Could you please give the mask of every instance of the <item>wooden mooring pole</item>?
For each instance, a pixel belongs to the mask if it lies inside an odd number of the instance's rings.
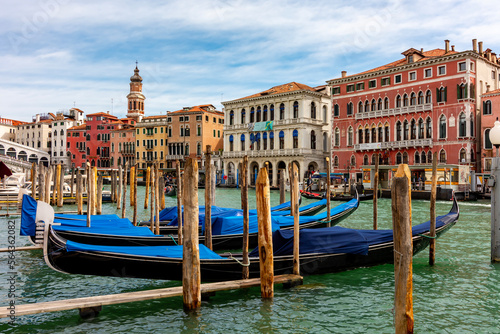
[[[49,164],[46,168],[45,183],[45,189],[44,193],[45,197],[45,202],[48,204],[50,204],[50,199],[51,191],[50,193],[51,187],[52,173],[52,169],[50,165]]]
[[[130,167],[130,206],[134,206],[135,202],[134,201],[135,197],[134,193],[134,189],[133,185],[135,181],[135,165]]]
[[[118,172],[118,177],[119,179],[117,180],[118,184],[118,191],[116,200],[117,204],[117,210],[121,209],[121,200],[122,192],[123,184],[122,186],[123,180],[123,174],[122,167],[123,166],[119,165]]]
[[[330,218],[331,212],[331,179],[330,175],[331,171],[330,162],[330,158],[326,156],[327,174],[327,187],[326,194],[327,206],[326,208],[327,212],[327,216],[328,226],[331,227],[331,221],[330,223],[331,217]]]
[[[436,242],[435,238],[436,234],[436,210],[435,210],[437,186],[437,152],[433,152],[432,169],[432,180],[430,200],[430,229],[429,260],[429,264],[432,266],[435,262],[435,248]]]
[[[75,180],[75,168],[72,168],[71,171],[71,182],[70,186],[71,192],[70,197],[73,197],[74,196]]]
[[[286,202],[285,176],[286,175],[285,170],[286,169],[282,169],[279,171],[280,175],[279,185],[280,197],[280,204],[282,204]]]
[[[378,225],[378,218],[377,220],[378,214],[378,190],[379,170],[379,155],[375,153],[375,170],[374,177],[373,198],[373,229],[377,231]]]
[[[176,172],[177,176],[176,180],[177,186],[177,206],[178,228],[178,244],[181,245],[183,244],[183,216],[182,212],[183,196],[183,185],[180,167],[180,163],[179,160],[176,160]]]
[[[259,171],[256,184],[256,199],[258,222],[258,236],[259,258],[261,285],[261,297],[266,299],[274,297],[274,285],[273,287],[274,277],[273,250],[272,243],[272,232],[270,207],[270,197],[269,180],[267,170],[264,166]]]
[[[294,218],[294,232],[293,255],[293,275],[300,275],[299,243],[300,239],[299,233],[299,223],[300,225],[299,216],[299,185],[298,168],[296,163],[292,162],[291,185],[291,209],[292,207],[291,213]]]
[[[52,206],[56,206],[57,202],[57,194],[59,177],[58,176],[57,169],[56,165],[52,165],[53,172],[52,177],[53,177],[52,182]]]
[[[243,279],[249,279],[249,258],[248,254],[249,234],[249,218],[248,195],[248,157],[249,156],[245,155],[241,164],[241,207],[243,211],[243,238],[242,255],[243,259],[242,276]]]
[[[150,216],[150,228],[153,233],[155,232],[154,210],[154,168],[155,167],[151,166],[150,171],[150,195],[151,199]]]
[[[77,215],[81,215],[83,211],[83,196],[82,181],[82,177],[81,173],[77,169],[76,176],[76,195],[77,211]]]
[[[123,173],[123,195],[122,202],[123,200],[122,207],[122,218],[125,218],[126,214],[126,203],[127,185],[127,178],[128,160],[125,164],[124,170]]]
[[[134,183],[133,181],[134,197],[133,216],[133,225],[136,226],[137,226],[138,221],[137,220],[137,183],[138,169],[138,165],[137,163],[134,167]]]
[[[185,310],[193,310],[199,308],[201,304],[201,285],[200,269],[198,227],[199,221],[198,192],[198,168],[197,161],[191,158],[187,158],[185,169],[183,196],[184,200],[184,216],[185,220],[184,225],[185,233],[183,247],[183,301]]]
[[[166,207],[165,202],[165,180],[163,172],[161,172],[160,175],[159,180],[160,198],[160,211],[164,209]]]
[[[212,153],[211,149],[211,145],[206,145],[205,166],[205,246],[212,250],[212,240],[211,217],[211,207],[212,203],[211,192],[211,177],[212,179],[211,170],[211,157]]]
[[[37,186],[36,188],[37,174],[37,167],[35,162],[32,163],[31,173],[30,178],[31,176],[31,194],[32,198],[36,200],[37,199],[36,192]]]
[[[411,200],[411,173],[407,164],[400,164],[393,180],[391,193],[392,203],[394,250],[395,290],[394,308],[395,326],[395,333],[399,334],[404,333],[413,333],[414,322],[413,313],[412,280],[412,258],[413,254],[412,237]]]
[[[97,203],[96,214],[100,215],[101,213],[102,215],[102,197],[103,179],[103,175],[98,175],[97,182],[97,194],[96,201]]]
[[[91,210],[92,204],[91,185],[91,168],[89,163],[87,162],[86,168],[87,176],[87,222],[86,226],[89,227],[91,226]]]
[[[151,171],[149,166],[148,165],[146,173],[146,177],[145,196],[144,209],[148,209],[149,195],[150,181]]]
[[[158,166],[159,166],[158,162],[155,162],[154,166],[155,170],[154,194],[154,198],[155,216],[155,224],[156,228],[155,230],[155,234],[158,235],[160,234],[159,211],[159,171]]]
[[[62,207],[64,203],[64,170],[62,164],[58,164],[59,175],[58,192],[58,201],[57,205],[58,207]]]
[[[46,171],[42,163],[41,165],[39,165],[38,184],[38,199],[41,201],[45,201],[45,177],[44,175]]]

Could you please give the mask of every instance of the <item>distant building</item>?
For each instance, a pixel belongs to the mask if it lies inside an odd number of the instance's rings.
[[[136,67],[134,71],[134,75],[130,79],[130,92],[127,96],[128,101],[128,105],[127,118],[132,118],[137,122],[141,121],[142,117],[144,117],[144,105],[145,97],[142,92],[142,78],[139,74],[139,70],[136,65]]]
[[[167,136],[168,124],[166,115],[160,115],[158,116],[150,116],[142,118],[142,120],[136,124],[135,131],[135,139],[136,143],[135,148],[136,160],[140,169],[146,169],[156,161],[160,162],[159,169],[165,169],[165,157],[167,141]]]
[[[409,164],[414,182],[424,182],[429,187],[433,153],[438,152],[438,184],[457,188],[460,170],[481,170],[481,143],[484,135],[481,124],[480,109],[480,96],[486,91],[486,87],[498,88],[500,64],[490,49],[483,52],[481,41],[478,50],[476,40],[473,40],[473,50],[458,52],[446,40],[444,49],[425,50],[409,49],[402,53],[404,58],[380,67],[349,76],[343,71],[341,77],[327,81],[332,94],[333,119],[332,128],[332,157],[335,171],[344,173],[350,177],[369,186],[373,178],[375,158],[378,153],[380,165],[380,179],[382,187],[389,187],[393,172],[399,163]]]
[[[67,139],[68,151],[70,155],[72,168],[85,168],[87,160],[86,124],[81,124],[83,125],[73,126],[67,130]]]
[[[68,129],[77,126],[84,124],[84,113],[81,109],[73,108],[66,112],[60,112],[56,113],[55,118],[52,122],[51,155],[51,163],[61,163],[69,169],[71,166],[71,156],[67,139]]]
[[[483,139],[481,143],[482,149],[483,168],[481,172],[491,172],[491,166],[492,158],[496,156],[496,148],[493,147],[489,137],[490,130],[494,125],[500,114],[500,88],[492,91],[486,91],[481,97],[482,106],[481,113],[481,133],[483,133]]]
[[[36,114],[31,123],[24,123],[17,126],[17,131],[16,142],[19,144],[28,146],[45,152],[51,155],[52,149],[52,121],[56,118],[52,112],[48,114]]]
[[[300,181],[312,171],[326,170],[326,159],[329,155],[330,149],[331,110],[330,105],[331,101],[326,86],[312,87],[294,82],[290,82],[253,95],[222,103],[225,109],[224,146],[223,158],[226,166],[227,182],[234,185],[237,181],[237,167],[244,155],[249,156],[249,176],[250,184],[254,185],[259,169],[267,166],[271,186],[279,186],[280,170],[287,170],[289,164],[293,161],[298,164]]]
[[[109,168],[111,165],[110,147],[111,131],[116,129],[118,118],[108,113],[100,112],[87,115],[86,120],[86,133],[85,137],[86,143],[86,161],[90,162],[91,166]]]
[[[115,126],[115,130],[111,130],[111,148],[110,152],[111,158],[111,168],[118,168],[121,164],[123,167],[126,162],[131,166],[135,165],[136,161],[135,156],[135,120],[129,118],[125,118],[111,124]]]

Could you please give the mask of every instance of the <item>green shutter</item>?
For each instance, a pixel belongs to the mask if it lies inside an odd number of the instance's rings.
[[[461,95],[461,88],[459,84],[457,84],[457,99],[459,99],[463,98]]]
[[[447,100],[447,87],[444,87],[444,102],[448,101]]]
[[[441,102],[440,97],[440,92],[439,88],[436,88],[436,102]]]
[[[464,98],[468,98],[468,85],[466,82],[465,87],[464,94],[465,94]]]

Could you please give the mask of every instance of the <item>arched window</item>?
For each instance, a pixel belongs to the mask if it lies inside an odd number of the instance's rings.
[[[314,130],[312,130],[311,133],[311,149],[316,149],[316,135]]]
[[[411,140],[416,139],[417,135],[417,129],[416,122],[413,118],[411,121]]]
[[[298,118],[299,114],[299,105],[297,101],[296,100],[293,104],[293,118]],[[311,119],[312,117],[312,104],[311,106]]]
[[[369,159],[367,154],[365,154],[363,158],[363,164],[365,165],[369,165]]]
[[[402,126],[400,121],[397,121],[396,126],[396,141],[401,141],[402,139]]]
[[[348,103],[347,104],[347,115],[352,115],[353,113],[353,104],[354,103],[350,102]]]
[[[371,104],[371,111],[376,111],[377,106],[376,101],[375,99],[372,99]]]
[[[361,101],[359,101],[358,106],[358,111],[359,113],[363,112],[363,102]]]
[[[491,101],[489,100],[485,101],[483,101],[483,115],[491,115],[492,113],[491,105]]]
[[[280,106],[280,120],[286,119],[285,118],[285,107],[284,103],[281,103]]]
[[[336,104],[334,106],[334,117],[339,117],[339,106],[340,105]],[[326,106],[324,106],[324,109],[326,109]],[[324,110],[324,113],[326,113],[326,110]],[[326,123],[326,119],[325,117],[325,121]]]
[[[338,168],[339,164],[339,157],[337,156],[335,156],[333,160],[333,166]]]
[[[404,107],[408,106],[408,95],[405,93],[403,97],[403,105]]]
[[[274,104],[271,104],[270,107],[270,120],[273,121],[274,121]]]
[[[399,95],[397,95],[396,100],[396,108],[400,108],[401,106],[401,96]]]
[[[329,145],[328,144],[327,135],[324,131],[323,136],[323,151],[325,151],[325,152],[329,150],[328,147]]]
[[[316,119],[317,117],[317,113],[316,106],[315,102],[312,102],[311,105],[311,117],[312,119]]]
[[[418,99],[417,103],[420,105],[424,103],[424,95],[422,91],[419,91],[418,95]]]
[[[426,156],[425,152],[422,152],[421,155],[421,163],[424,164],[426,163]]]
[[[447,88],[445,87],[440,87],[442,88],[437,88],[437,102],[446,102],[447,100]]]
[[[233,143],[234,139],[233,135],[230,135],[229,138],[229,144],[230,148],[229,146],[231,152],[232,152],[234,148]]]
[[[261,120],[261,107],[259,106],[257,107],[256,118],[256,122],[260,122]]]
[[[426,138],[432,138],[432,121],[430,117],[427,117],[426,122]]]
[[[459,158],[460,160],[459,161],[463,163],[467,162],[466,161],[466,152],[465,148],[462,148],[460,151]]]
[[[389,123],[387,123],[385,124],[384,137],[384,142],[386,142],[390,141],[390,128]]]
[[[327,114],[327,107],[324,105],[322,109],[323,111],[323,121],[326,123],[328,121]],[[337,117],[339,114],[339,107],[336,103],[337,109]]]
[[[425,103],[428,104],[432,103],[432,94],[430,90],[427,90],[426,92],[425,99]]]
[[[245,115],[246,117],[245,109],[242,109],[241,112],[241,124],[245,124]]]
[[[64,136],[64,130],[61,130],[60,133],[61,136]]]
[[[347,146],[353,146],[353,128],[350,126],[348,129],[348,135],[347,142]]]
[[[414,157],[414,163],[416,164],[420,164],[420,155],[418,151],[416,151]]]
[[[382,110],[383,109],[383,105],[382,100],[381,98],[378,99],[377,108],[378,110]]]
[[[403,140],[408,140],[409,138],[409,124],[407,120],[406,119],[403,123]]]
[[[255,110],[253,106],[250,111],[250,123],[254,123],[255,119]]]
[[[362,144],[363,142],[363,128],[360,126],[358,129],[358,144]]]
[[[462,82],[459,86],[457,83],[457,99],[466,99],[467,97],[467,84],[463,83]]]
[[[429,164],[432,163],[433,159],[433,155],[431,151],[429,151],[427,155],[427,161]]]
[[[443,149],[442,148],[439,154],[439,163],[446,163],[446,151]]]
[[[424,137],[425,130],[424,126],[424,122],[422,118],[420,118],[418,122],[418,139],[423,139]]]
[[[262,121],[267,121],[268,117],[268,109],[267,105],[264,105],[263,108],[263,114]]]
[[[352,155],[350,160],[351,166],[355,167],[356,165],[356,159],[354,155]]]
[[[202,153],[201,147],[201,143],[197,143],[197,155],[201,155]],[[188,154],[187,151],[186,154]]]
[[[378,136],[377,141],[378,142],[383,142],[383,128],[382,124],[379,124],[377,130],[378,133],[377,138]]]
[[[396,164],[398,164],[398,165],[402,163],[402,155],[399,151],[396,155]]]
[[[284,142],[285,144],[284,131],[280,131],[279,134],[279,149],[284,149],[285,147]]]
[[[53,136],[56,137],[57,135],[57,130],[54,130]],[[29,132],[27,135],[27,138],[29,138]]]
[[[459,137],[465,137],[466,135],[466,118],[465,113],[461,112],[459,116]]]
[[[245,136],[243,133],[240,138],[241,146],[241,151],[245,151]]]
[[[267,150],[268,146],[267,148],[267,132],[264,132],[263,135],[263,149],[266,150]]]
[[[235,111],[231,110],[229,116],[229,125],[234,125],[234,112]]]
[[[270,132],[269,137],[269,147],[272,151],[274,148],[274,132]]]
[[[365,129],[365,143],[370,143],[370,130],[368,126]]]
[[[487,149],[492,149],[492,142],[491,144],[489,133],[490,133],[490,129],[486,129],[484,135],[484,148]]]
[[[365,101],[364,110],[365,112],[369,112],[370,110],[370,105],[368,100]]]
[[[475,158],[474,151],[475,150],[471,149],[470,154],[470,160],[471,162],[475,162]]]
[[[416,95],[413,91],[410,96],[410,105],[412,105],[412,106],[417,104],[416,101]]]
[[[389,98],[387,97],[385,97],[384,102],[384,109],[387,109],[385,110],[389,109]]]
[[[474,122],[473,115],[471,112],[470,117],[470,137],[473,137],[474,135]]]
[[[340,131],[338,127],[336,127],[334,133],[334,146],[339,147],[340,145]]]
[[[371,164],[374,165],[375,165],[376,161],[376,155],[374,154],[372,154],[371,159]]]
[[[372,124],[371,133],[371,142],[373,143],[377,142],[377,129],[374,124],[373,126]]]
[[[408,164],[409,162],[408,158],[408,154],[409,153],[405,152],[403,154],[403,162],[404,164]]]
[[[446,132],[447,128],[446,123],[446,117],[443,115],[442,115],[439,120],[439,138],[442,139],[446,138]]]
[[[293,149],[298,148],[298,131],[296,128],[293,132]]]
[[[97,141],[100,141],[101,139],[101,134],[97,134]]]

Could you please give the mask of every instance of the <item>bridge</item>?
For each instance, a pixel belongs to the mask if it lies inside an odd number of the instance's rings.
[[[26,169],[31,168],[32,163],[43,164],[47,166],[50,162],[50,154],[47,152],[24,145],[19,144],[15,142],[7,141],[9,140],[0,139],[0,160],[6,164],[11,167]]]

